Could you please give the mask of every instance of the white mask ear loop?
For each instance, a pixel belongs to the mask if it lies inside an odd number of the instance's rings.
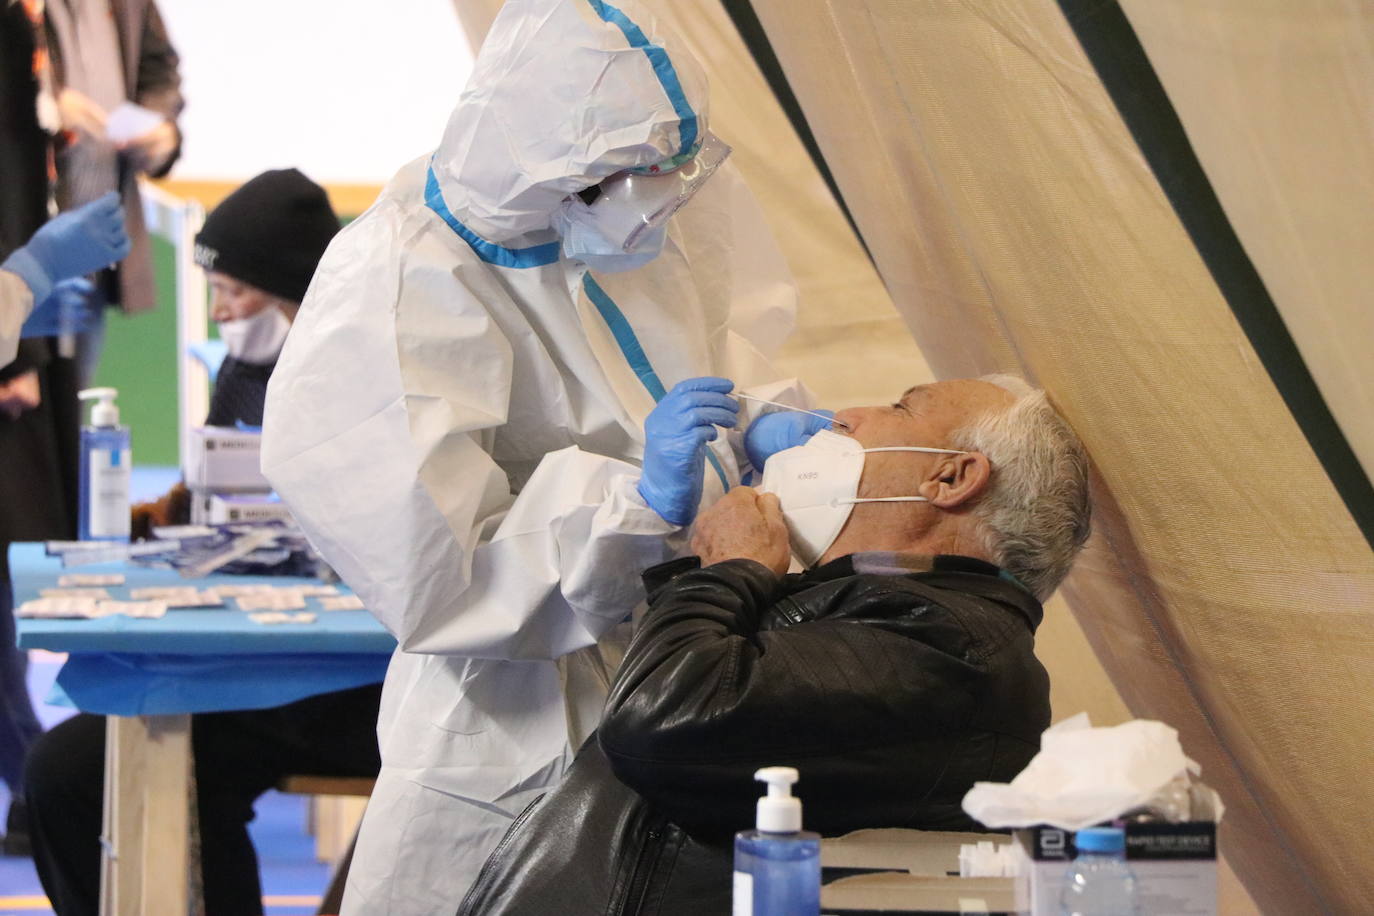
[[[830,502],[831,507],[843,504],[851,504],[885,502],[929,502],[928,498],[916,496],[897,496],[889,497],[838,499],[834,499]],[[871,452],[894,452],[898,451],[940,454],[968,454],[968,451],[947,449],[919,447],[879,447],[862,450],[866,453]]]

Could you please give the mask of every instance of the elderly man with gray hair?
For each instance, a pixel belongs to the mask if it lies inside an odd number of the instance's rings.
[[[835,415],[835,428],[767,458],[761,490],[738,486],[698,519],[692,541],[696,555],[648,570],[649,605],[617,676],[600,729],[583,747],[566,781],[517,820],[463,903],[460,913],[528,912],[729,913],[732,834],[754,825],[755,769],[780,764],[798,768],[807,828],[829,835],[867,827],[975,829],[959,802],[976,780],[1009,781],[1029,762],[1050,719],[1047,674],[1032,652],[1044,601],[1064,578],[1089,532],[1088,464],[1082,445],[1043,395],[1015,378],[996,376],[915,386],[889,406],[850,408]],[[787,574],[794,554],[808,565],[802,573]]]

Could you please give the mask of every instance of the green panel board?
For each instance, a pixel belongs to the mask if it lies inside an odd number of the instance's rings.
[[[176,306],[175,300],[176,272],[173,246],[163,239],[153,235],[152,244],[157,286],[157,307],[152,311],[129,316],[113,308],[107,312],[106,336],[95,378],[95,385],[118,388],[121,419],[131,430],[135,465],[179,466]]]

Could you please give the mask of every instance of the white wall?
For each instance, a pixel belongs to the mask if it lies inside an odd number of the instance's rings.
[[[382,183],[409,159],[434,148],[470,70],[471,54],[449,0],[232,0],[157,0],[182,64],[183,90],[189,104],[180,121],[185,137],[183,157],[170,175],[178,179],[243,180],[269,168],[296,166],[318,182]]]

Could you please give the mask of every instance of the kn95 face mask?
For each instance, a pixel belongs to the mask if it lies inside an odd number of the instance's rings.
[[[926,497],[908,496],[861,498],[857,496],[867,453],[896,451],[941,454],[965,454],[959,450],[919,447],[897,446],[866,449],[855,439],[822,429],[804,444],[775,453],[765,464],[760,491],[778,496],[794,550],[805,565],[813,566],[836,540],[858,502],[926,502]]]

